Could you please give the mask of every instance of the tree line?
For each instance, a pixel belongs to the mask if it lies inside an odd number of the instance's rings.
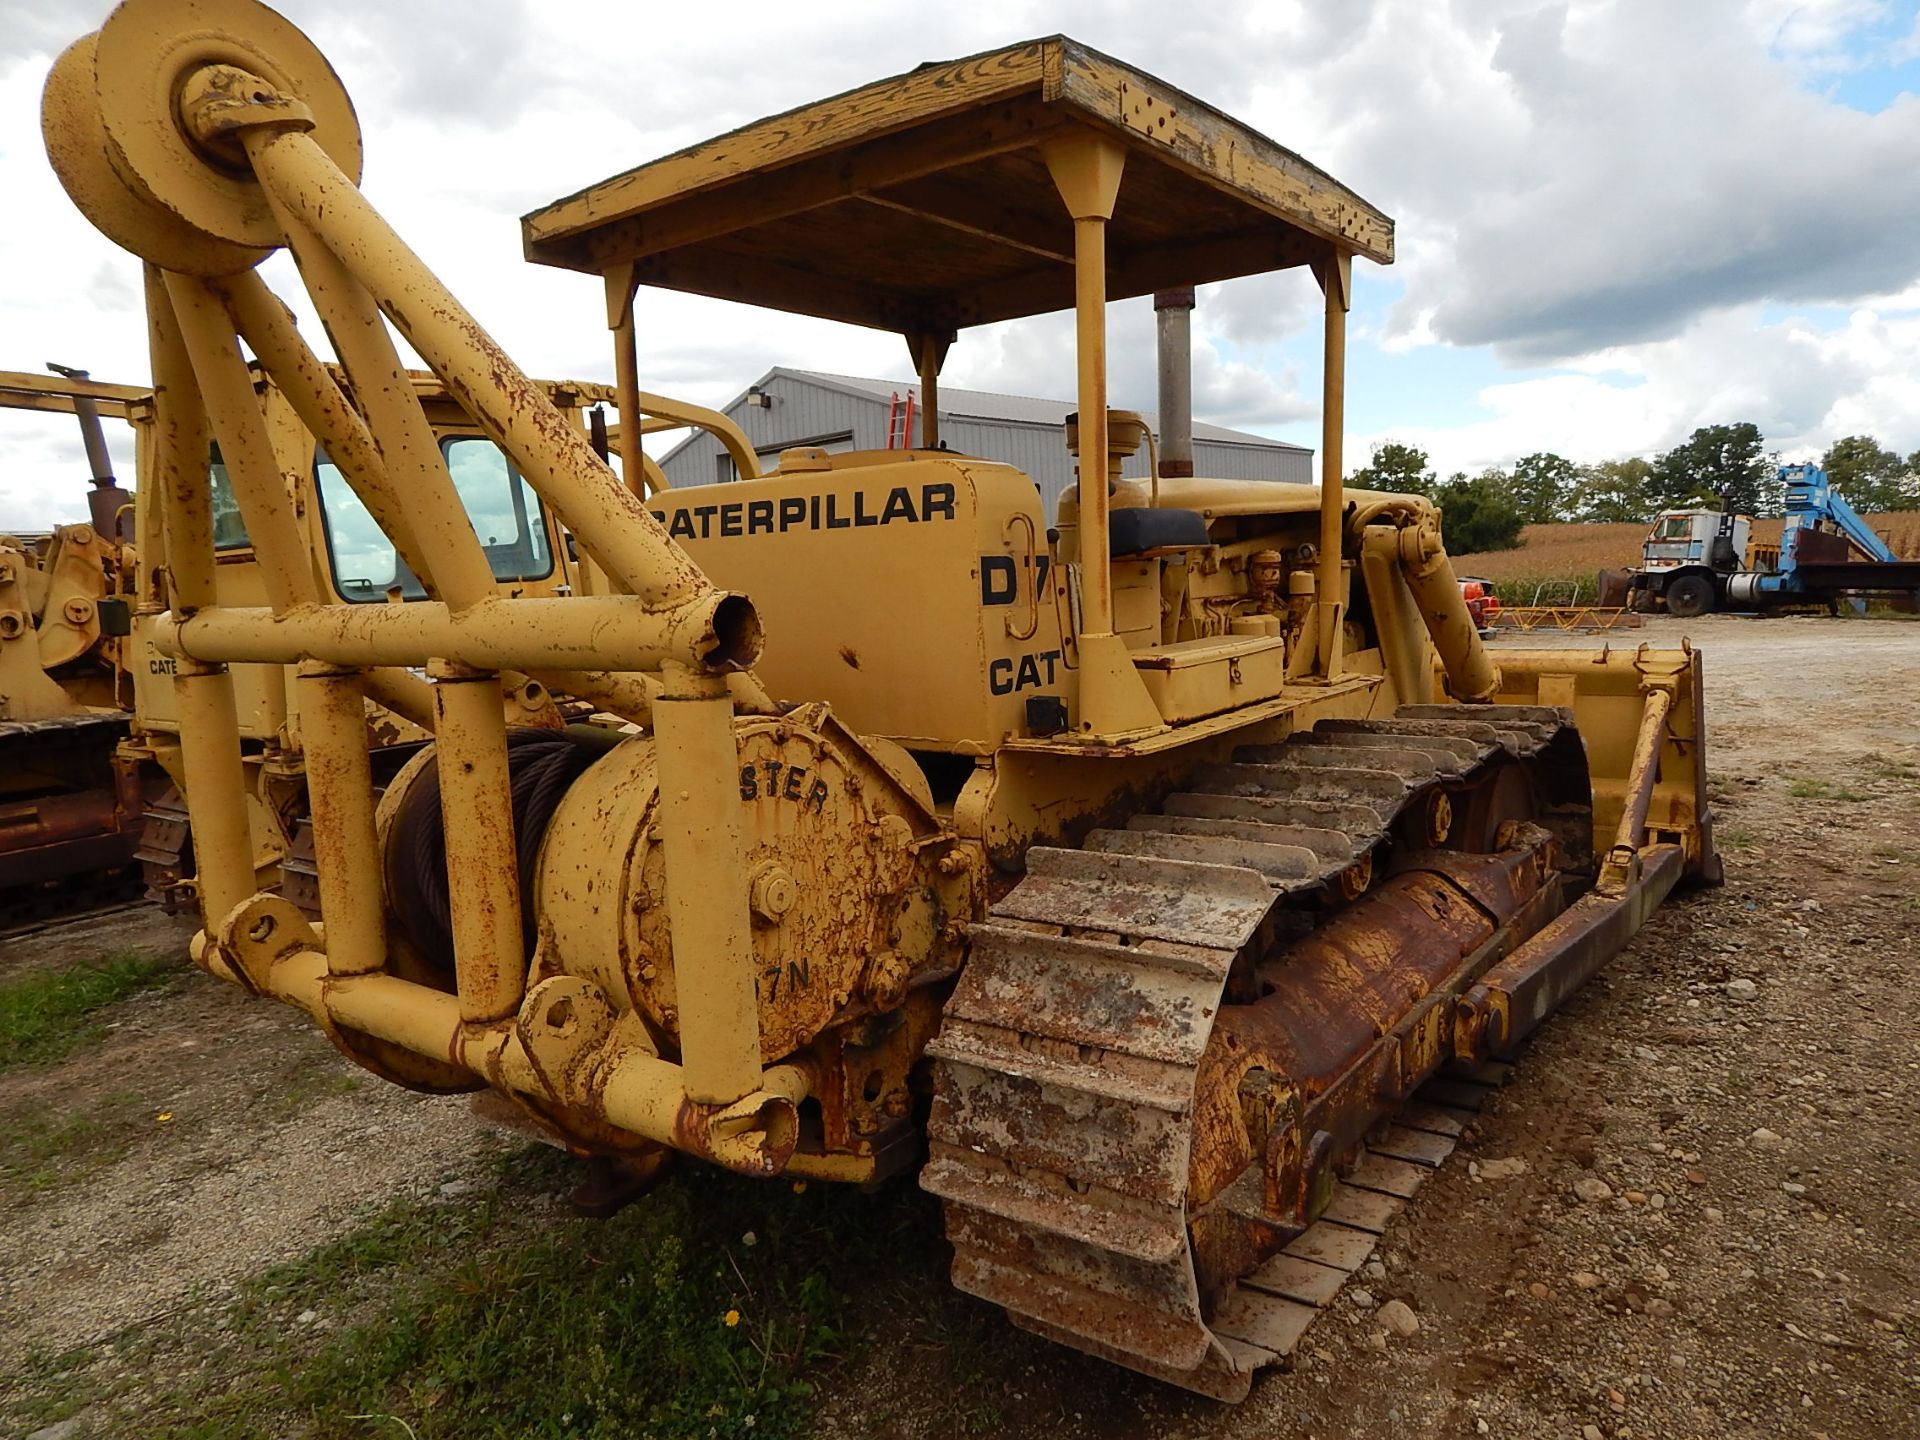
[[[1760,429],[1750,422],[1700,427],[1685,441],[1651,460],[1635,457],[1580,465],[1552,452],[1535,452],[1507,468],[1493,467],[1473,476],[1459,471],[1442,481],[1431,468],[1425,451],[1391,439],[1375,446],[1370,464],[1352,473],[1346,482],[1356,487],[1426,495],[1439,505],[1449,550],[1463,554],[1516,547],[1523,525],[1563,522],[1647,523],[1662,509],[1721,508],[1758,516],[1781,514],[1785,500],[1778,478],[1779,453],[1767,453]],[[1873,513],[1920,508],[1920,449],[1904,457],[1867,435],[1848,436],[1830,445],[1819,464],[1854,509]]]

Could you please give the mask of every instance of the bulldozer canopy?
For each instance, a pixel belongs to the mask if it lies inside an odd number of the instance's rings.
[[[1108,298],[1113,299],[1306,264],[1342,252],[1391,263],[1394,225],[1386,215],[1301,157],[1173,87],[1067,38],[1055,36],[908,72],[756,123],[623,173],[523,217],[523,240],[529,260],[601,274],[632,263],[636,282],[906,333],[932,333],[1069,308],[1074,302],[1073,225],[1037,147],[1087,128],[1122,141],[1128,157],[1109,234]]]

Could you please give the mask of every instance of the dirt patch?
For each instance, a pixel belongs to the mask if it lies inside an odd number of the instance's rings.
[[[183,968],[187,965],[186,945],[197,926],[185,917],[168,917],[155,906],[141,904],[112,907],[92,915],[23,925],[0,934],[0,982],[51,969],[92,962],[118,953],[178,954]]]
[[[419,1097],[378,1082],[338,1055],[306,1018],[205,977],[185,963],[183,928],[148,910],[10,941],[4,959],[7,972],[83,961],[114,950],[180,948],[183,973],[171,986],[112,1007],[104,1040],[58,1065],[0,1075],[0,1130],[36,1151],[30,1179],[15,1175],[0,1191],[0,1220],[9,1234],[0,1272],[0,1382],[30,1357],[84,1345],[166,1313],[190,1297],[219,1293],[265,1266],[300,1255],[376,1204],[469,1173],[499,1143],[458,1098]]]

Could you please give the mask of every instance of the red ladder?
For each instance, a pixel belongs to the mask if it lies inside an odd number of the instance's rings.
[[[912,391],[908,391],[904,398],[896,391],[890,395],[887,445],[887,450],[912,448],[912,429],[915,405],[915,397]]]

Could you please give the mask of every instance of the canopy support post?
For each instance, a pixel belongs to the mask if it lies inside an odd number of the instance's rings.
[[[1351,286],[1351,254],[1336,250],[1313,267],[1325,294],[1322,462],[1319,551],[1317,567],[1317,631],[1321,674],[1330,681],[1340,673],[1343,663],[1346,580],[1343,561],[1344,529],[1343,461],[1345,333]]]
[[[908,332],[905,337],[913,360],[919,384],[921,405],[920,448],[930,450],[940,448],[938,378],[948,351],[955,338],[953,331],[917,330]]]

